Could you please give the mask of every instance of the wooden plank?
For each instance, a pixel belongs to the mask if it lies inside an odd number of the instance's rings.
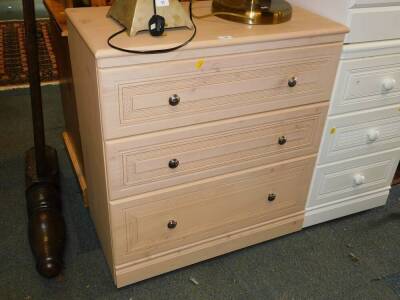
[[[52,0],[44,0],[43,2],[50,15],[50,17],[54,18],[54,19],[59,27],[61,32],[61,36],[68,36],[67,23],[66,19],[65,10],[66,6],[62,3],[60,1]]]
[[[58,25],[56,20],[49,10],[50,18],[49,30],[52,44],[55,52],[60,83],[59,83],[63,108],[63,112],[65,123],[65,130],[68,134],[69,140],[75,151],[76,159],[81,168],[82,173],[84,173],[83,156],[79,128],[79,124],[77,115],[76,100],[73,83],[68,44],[68,38],[62,35],[61,29]]]
[[[62,134],[64,143],[65,143],[66,149],[72,164],[74,172],[77,178],[82,193],[84,206],[87,208],[89,205],[87,197],[87,187],[86,180],[83,173],[83,169],[77,157],[76,150],[73,143],[70,138],[69,134],[68,133],[64,131]]]
[[[90,2],[92,7],[93,6],[108,6],[112,5],[114,1],[112,0],[92,0]]]

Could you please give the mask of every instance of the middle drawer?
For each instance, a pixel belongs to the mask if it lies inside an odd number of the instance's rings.
[[[383,108],[348,114],[341,116],[328,118],[326,129],[321,147],[318,163],[323,164],[356,157],[380,151],[388,150],[400,147],[400,105],[394,105]]]
[[[304,155],[312,154],[317,152],[328,106],[328,102],[318,104],[260,114],[184,128],[106,142],[106,154],[108,174],[108,187],[111,200],[160,189],[210,177],[229,173]]]

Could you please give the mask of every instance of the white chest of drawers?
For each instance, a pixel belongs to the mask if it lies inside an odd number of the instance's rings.
[[[337,0],[333,1],[327,0],[290,0],[290,2],[304,7],[310,10],[346,25],[350,28],[350,32],[346,36],[345,43],[356,43],[400,38],[400,32],[398,28],[400,28],[400,1],[396,0]]]
[[[393,177],[400,160],[400,28],[396,23],[400,18],[400,1],[382,1],[378,0],[358,1],[326,1],[292,0],[292,2],[346,24],[351,28],[346,38],[338,70],[318,159],[308,200],[304,226],[308,226],[385,204]]]
[[[338,24],[300,9],[295,10],[293,21],[277,26],[247,26],[213,18],[198,20],[198,36],[190,45],[178,51],[159,55],[129,55],[110,49],[106,44],[106,38],[120,27],[105,17],[108,8],[68,9],[69,27],[69,41],[88,189],[90,212],[117,286],[121,286],[301,229],[306,199],[326,117],[329,99],[346,28]],[[122,36],[115,42],[126,48],[164,47],[185,39],[189,31],[168,31],[167,36],[157,39],[144,34],[134,38]],[[195,4],[196,13],[208,12],[210,6],[209,1]]]

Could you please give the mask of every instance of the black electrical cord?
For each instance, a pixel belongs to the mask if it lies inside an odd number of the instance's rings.
[[[118,47],[111,43],[111,40],[117,36],[125,31],[126,29],[125,27],[119,31],[113,34],[108,38],[107,42],[110,47],[117,50],[129,53],[140,54],[156,54],[170,52],[178,49],[183,47],[192,41],[196,35],[197,31],[197,28],[193,19],[192,8],[192,1],[194,0],[190,0],[189,7],[189,14],[190,20],[194,28],[193,33],[190,38],[183,43],[179,45],[174,47],[161,49],[151,50],[131,50],[123,48]],[[155,9],[155,4],[154,6],[154,11]]]
[[[153,14],[156,15],[157,15],[156,6],[156,0],[153,0]]]

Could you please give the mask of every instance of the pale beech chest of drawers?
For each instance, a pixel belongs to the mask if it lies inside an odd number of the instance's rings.
[[[107,37],[120,28],[106,16],[108,8],[67,9],[69,24],[69,41],[87,181],[90,212],[109,265],[118,287],[301,229],[306,199],[326,117],[329,100],[346,27],[300,9],[295,9],[292,22],[274,26],[248,26],[229,22],[213,17],[197,21],[198,34],[194,41],[184,48],[174,52],[156,55],[130,55],[110,49],[106,43]],[[184,30],[175,30],[158,39],[143,33],[134,38],[118,37],[115,42],[125,48],[143,49],[168,47],[186,39],[191,32]],[[201,2],[194,6],[195,13],[201,14],[210,11],[210,2]]]

